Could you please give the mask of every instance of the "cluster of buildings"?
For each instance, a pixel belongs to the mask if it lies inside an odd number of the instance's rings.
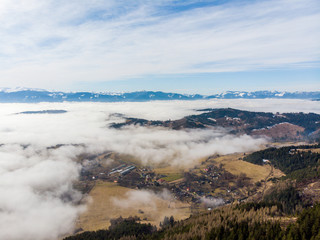
[[[129,173],[136,168],[134,165],[126,166],[126,164],[124,164],[119,166],[115,168],[114,168],[110,171],[108,175],[119,174],[121,176],[123,176]]]

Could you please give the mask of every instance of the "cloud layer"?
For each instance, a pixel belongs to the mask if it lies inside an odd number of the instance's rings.
[[[74,161],[80,153],[96,154],[111,150],[121,153],[133,155],[144,164],[152,164],[165,163],[183,167],[191,166],[197,162],[199,158],[217,153],[224,154],[258,149],[261,143],[265,143],[265,139],[254,139],[249,136],[232,136],[224,129],[198,130],[184,130],[178,131],[165,129],[160,127],[148,128],[132,126],[119,130],[107,128],[109,123],[125,121],[120,113],[130,117],[137,117],[155,120],[177,119],[190,114],[200,114],[194,110],[201,108],[234,107],[248,109],[281,111],[285,105],[287,111],[308,111],[315,110],[320,111],[315,102],[296,100],[235,100],[216,100],[212,101],[192,101],[132,103],[50,103],[28,104],[1,104],[0,113],[0,239],[12,240],[25,239],[54,239],[66,233],[72,232],[74,221],[84,208],[76,204],[83,197],[72,188],[72,183],[78,178],[81,167]],[[62,114],[14,114],[25,111],[38,111],[50,109],[63,109],[69,112]],[[142,192],[143,197],[150,199],[152,193]],[[67,144],[59,148],[48,148],[57,144]],[[139,197],[137,195],[127,195],[128,199]]]
[[[276,0],[229,2],[222,4],[217,1],[202,1],[197,4],[193,1],[150,1],[146,0],[129,2],[119,1],[68,1],[2,0],[0,8],[0,19],[3,24],[0,27],[0,60],[1,86],[21,86],[51,88],[67,88],[82,81],[93,82],[131,78],[150,75],[219,72],[248,71],[265,69],[302,68],[316,67],[319,60],[320,46],[319,42],[320,12],[320,3],[316,0]]]
[[[162,192],[157,194],[151,191],[143,190],[133,190],[129,191],[125,194],[124,198],[116,198],[116,197],[112,199],[112,204],[117,207],[122,208],[135,208],[138,206],[146,206],[150,207],[155,210],[156,210],[157,207],[155,202],[155,198],[157,198],[169,201],[173,201],[173,197],[171,196],[169,191],[165,188]]]
[[[75,163],[70,160],[71,155],[75,155],[68,149],[63,149],[47,151],[41,148],[37,149],[33,146],[27,147],[26,148],[19,145],[2,145],[0,149],[0,238],[10,240],[27,239],[25,240],[44,239],[51,240],[62,234],[72,231],[77,215],[84,210],[84,206],[77,205],[81,198],[80,194],[72,189],[72,182],[77,179],[79,167]]]

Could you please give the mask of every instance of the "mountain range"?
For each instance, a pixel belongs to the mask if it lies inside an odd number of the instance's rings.
[[[0,102],[55,102],[71,101],[78,102],[139,102],[157,100],[189,100],[212,99],[263,99],[267,98],[288,99],[303,99],[320,100],[320,91],[310,92],[291,92],[269,91],[256,91],[252,92],[240,91],[228,91],[218,94],[211,95],[189,94],[167,93],[159,91],[143,91],[119,93],[97,92],[71,92],[51,91],[35,89],[17,88],[18,89],[0,88]]]

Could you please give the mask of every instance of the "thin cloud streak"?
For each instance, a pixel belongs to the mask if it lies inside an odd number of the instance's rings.
[[[93,82],[123,79],[155,74],[168,74],[242,71],[265,69],[297,68],[315,67],[319,60],[320,46],[320,35],[318,30],[320,26],[320,4],[314,0],[282,0],[234,3],[171,12],[165,8],[172,5],[172,1],[161,1],[157,3],[150,1],[141,1],[129,4],[122,2],[111,1],[107,3],[99,1],[82,1],[46,1],[42,2],[30,0],[26,1],[13,0],[3,2],[0,11],[0,20],[4,23],[0,28],[0,57],[1,65],[0,72],[2,76],[1,85],[26,85],[30,87],[59,88],[67,88],[80,81]]]

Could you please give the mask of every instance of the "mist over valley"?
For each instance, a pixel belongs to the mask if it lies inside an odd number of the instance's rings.
[[[165,127],[140,124],[124,126],[118,129],[110,126],[125,123],[129,117],[140,118],[156,121],[174,121],[190,115],[200,116],[204,112],[197,110],[225,108],[229,107],[253,111],[291,112],[320,113],[318,106],[315,101],[299,100],[217,100],[195,101],[167,101],[136,103],[71,103],[1,104],[0,144],[0,181],[0,205],[0,239],[53,239],[73,233],[76,229],[95,230],[83,223],[83,217],[77,220],[90,209],[95,208],[95,198],[90,195],[91,189],[100,182],[117,182],[124,187],[123,195],[116,195],[109,191],[110,201],[105,207],[108,220],[118,215],[108,209],[125,209],[139,209],[143,212],[150,212],[149,221],[157,225],[165,216],[155,217],[158,211],[164,212],[162,201],[172,202],[171,210],[183,219],[191,214],[190,210],[182,212],[183,204],[194,201],[211,207],[220,205],[230,200],[221,196],[207,198],[203,193],[193,199],[187,193],[183,194],[176,190],[167,190],[171,181],[188,178],[186,174],[191,168],[190,177],[195,178],[194,172],[203,159],[229,154],[239,154],[259,150],[272,141],[272,138],[262,135],[251,136],[244,133],[233,133],[231,127],[213,126],[206,128],[182,128],[178,130]],[[221,176],[231,174],[215,168],[216,164],[208,167]],[[155,184],[147,176],[157,179],[160,189]],[[221,160],[224,165],[228,166],[229,161]],[[234,175],[237,169],[229,169]],[[165,196],[160,192],[166,190]],[[158,206],[154,201],[160,201]],[[143,210],[143,206],[150,206]],[[89,229],[82,229],[85,225]],[[186,187],[177,185],[182,189]]]

